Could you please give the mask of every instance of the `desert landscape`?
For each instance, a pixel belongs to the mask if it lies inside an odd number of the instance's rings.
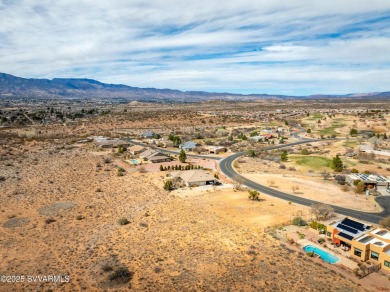
[[[265,291],[283,290],[287,287],[292,290],[328,290],[359,291],[363,282],[366,290],[385,289],[389,282],[385,274],[367,276],[362,282],[349,272],[306,257],[299,249],[289,248],[266,230],[299,216],[309,221],[313,216],[310,208],[260,193],[260,198],[255,201],[248,199],[248,190],[223,174],[218,165],[218,160],[245,149],[253,149],[260,154],[255,157],[245,156],[233,162],[236,169],[249,179],[295,195],[366,212],[379,212],[383,210],[374,198],[355,193],[351,187],[344,191],[329,177],[325,182],[321,171],[332,172],[328,165],[312,166],[315,170],[309,171],[310,166],[296,164],[293,152],[301,153],[303,145],[292,146],[286,168],[279,169],[280,162],[268,158],[279,157],[280,149],[265,158],[260,149],[279,142],[280,138],[256,143],[245,138],[270,127],[282,128],[284,118],[273,120],[273,127],[252,117],[243,121],[232,118],[228,110],[229,104],[217,103],[225,106],[225,114],[205,115],[192,106],[159,110],[148,104],[142,111],[132,103],[111,108],[112,113],[89,118],[85,121],[2,127],[1,132],[1,161],[0,165],[1,189],[0,233],[1,273],[9,275],[60,275],[69,277],[61,283],[0,283],[2,290],[21,290],[98,291],[102,290],[167,291],[199,290],[206,291],[226,290]],[[121,148],[102,148],[92,142],[82,141],[90,136],[102,134],[112,138],[130,138],[145,144],[154,142],[143,138],[134,138],[144,131],[144,127],[161,134],[162,138],[173,132],[185,140],[197,137],[198,150],[188,151],[186,163],[180,162],[177,148],[170,146],[161,150],[170,152],[172,162],[152,163],[143,160]],[[177,188],[171,191],[164,189],[164,182],[170,171],[160,169],[177,165],[201,167],[218,177],[222,185]],[[331,156],[341,151],[343,140],[335,144],[322,141],[304,146],[319,155]],[[215,155],[207,154],[203,148],[209,145],[223,145],[229,136],[233,137],[229,151]],[[385,162],[378,161],[373,167],[384,175],[388,175]],[[284,138],[293,142],[300,141],[288,131]],[[192,126],[181,126],[188,116],[192,116]],[[173,111],[185,111],[174,119],[168,119]],[[142,161],[137,165],[130,164],[133,160]],[[160,119],[168,120],[162,126]],[[356,163],[347,166],[359,167]],[[254,111],[249,105],[248,112]]]

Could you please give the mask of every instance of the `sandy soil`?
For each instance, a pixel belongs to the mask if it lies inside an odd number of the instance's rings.
[[[244,174],[245,177],[270,187],[269,181],[271,180],[275,182],[274,188],[287,193],[294,194],[292,188],[294,186],[300,188],[294,193],[298,196],[323,202],[323,203],[336,205],[353,209],[371,212],[380,211],[380,207],[376,204],[367,196],[360,194],[356,194],[352,191],[343,192],[334,182],[326,181],[320,178],[312,178],[308,179],[307,176],[303,176],[279,174],[266,174]]]
[[[211,291],[222,290],[269,291],[282,290],[288,287],[291,291],[313,290],[358,290],[357,284],[322,266],[284,248],[277,242],[264,236],[262,226],[292,217],[291,210],[301,210],[301,206],[290,206],[285,202],[278,202],[268,198],[260,202],[249,201],[244,193],[228,191],[185,198],[180,198],[162,189],[162,178],[160,173],[128,173],[120,178],[112,163],[102,163],[102,155],[94,155],[80,148],[60,148],[47,144],[38,144],[33,147],[24,144],[31,151],[21,153],[18,159],[10,158],[0,163],[0,175],[6,178],[1,184],[0,205],[0,270],[2,274],[15,275],[70,275],[70,283],[57,284],[49,283],[0,283],[0,290],[5,291],[17,290],[98,291],[111,288],[120,291],[126,291],[130,288],[135,291],[183,291],[194,290]],[[119,284],[109,280],[110,271],[104,269],[108,267],[126,267],[131,273],[131,281],[126,284]],[[28,218],[19,221],[14,228],[4,223],[13,218]],[[117,222],[120,217],[126,217],[130,223],[121,227]]]

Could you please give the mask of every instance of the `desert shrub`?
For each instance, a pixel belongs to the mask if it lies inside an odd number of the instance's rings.
[[[357,169],[353,168],[352,170],[351,168],[351,173],[359,173],[359,171]]]
[[[249,190],[248,193],[249,193],[248,198],[252,200],[259,200],[259,197],[260,193],[258,191],[254,190]]]
[[[300,226],[306,226],[307,224],[307,223],[303,218],[299,217],[295,217],[293,220],[293,225]]]
[[[316,221],[312,221],[310,224],[310,227],[316,230],[321,230],[326,231],[326,226],[323,224]]]
[[[302,149],[301,154],[304,155],[309,155],[309,152],[307,148],[303,148],[305,149]]]
[[[118,220],[118,224],[121,225],[126,225],[130,223],[127,218],[123,217],[119,219]]]
[[[129,271],[126,267],[118,267],[110,274],[108,279],[113,282],[120,283],[122,284],[130,282],[133,276],[133,273]]]
[[[386,217],[379,222],[379,224],[385,228],[386,228],[390,229],[390,216],[388,216]]]
[[[170,191],[174,189],[173,182],[170,180],[168,180],[164,182],[164,190]]]
[[[76,218],[76,220],[83,220],[85,217],[82,215],[77,215]]]
[[[46,225],[47,224],[50,224],[57,221],[53,218],[48,218],[46,219],[45,220]]]
[[[284,164],[280,164],[279,167],[279,169],[286,169],[286,166]]]
[[[145,173],[148,171],[144,168],[146,167],[140,166],[142,167],[139,167],[138,171],[141,173]]]
[[[287,169],[290,171],[296,171],[296,168],[291,166]]]

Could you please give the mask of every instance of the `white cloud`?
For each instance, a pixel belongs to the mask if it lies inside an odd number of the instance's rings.
[[[192,2],[175,0],[135,1],[117,0],[106,1],[86,0],[62,0],[52,1],[16,0],[0,2],[0,71],[26,77],[85,77],[137,86],[171,87],[186,90],[226,90],[264,92],[283,92],[340,93],[388,90],[385,80],[389,80],[390,48],[390,37],[389,21],[385,18],[390,16],[390,1],[384,0],[311,1],[299,0],[293,1],[237,0],[233,1],[201,0]]]

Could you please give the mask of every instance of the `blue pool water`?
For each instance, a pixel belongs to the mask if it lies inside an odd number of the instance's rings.
[[[136,159],[131,159],[129,160],[131,164],[135,165],[139,163],[138,162]]]
[[[339,261],[339,258],[333,255],[332,255],[325,251],[319,248],[315,247],[311,245],[307,245],[303,247],[303,250],[306,252],[313,252],[318,255],[319,255],[321,259],[331,264],[333,264]]]

